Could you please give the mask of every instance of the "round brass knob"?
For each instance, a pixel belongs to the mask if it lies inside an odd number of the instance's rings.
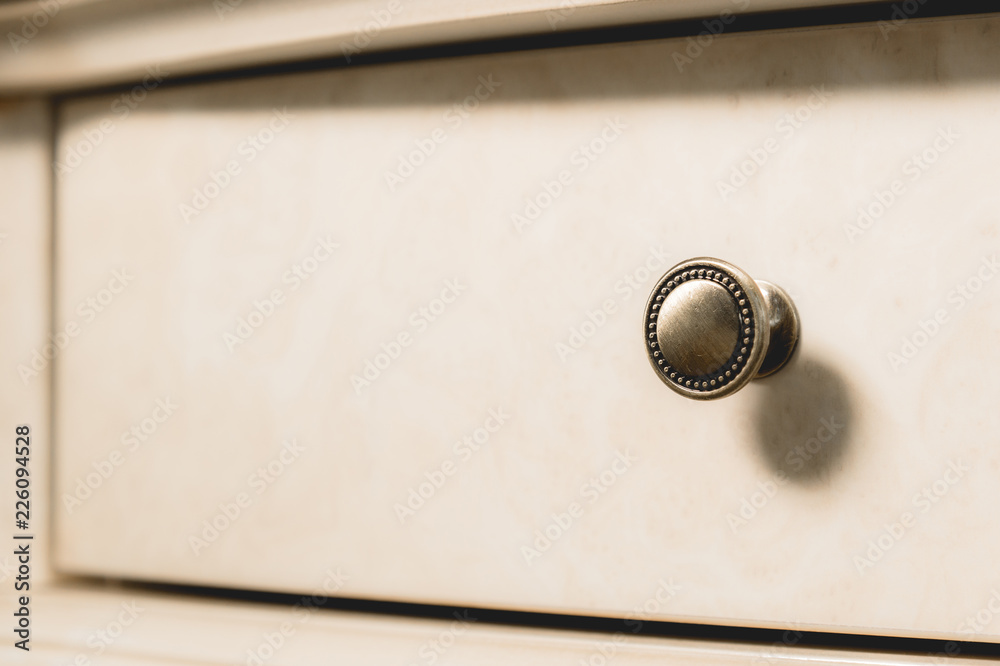
[[[786,292],[771,283],[753,280],[748,274],[732,264],[714,258],[697,258],[680,263],[669,270],[657,283],[646,305],[644,327],[648,357],[652,366],[662,381],[683,396],[701,400],[720,398],[739,390],[751,380],[772,374],[784,366],[794,353],[799,338],[800,328],[798,313]]]

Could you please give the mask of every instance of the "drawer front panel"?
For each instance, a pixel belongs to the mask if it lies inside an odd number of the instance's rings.
[[[912,22],[887,36],[876,26],[719,37],[699,51],[679,39],[397,64],[154,90],[124,115],[116,94],[65,103],[58,138],[57,327],[68,335],[57,362],[57,561],[74,573],[309,593],[339,568],[346,577],[327,592],[383,599],[746,625],[806,627],[906,635],[1000,637],[1000,623],[967,622],[990,603],[1000,543],[995,358],[998,343],[996,147],[1000,145],[997,20]],[[800,348],[790,367],[723,400],[699,403],[671,393],[649,368],[643,341],[643,308],[655,281],[675,262],[704,255],[720,257],[789,291],[804,323]]]

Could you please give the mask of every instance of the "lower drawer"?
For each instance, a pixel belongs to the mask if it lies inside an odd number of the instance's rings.
[[[57,561],[65,572],[294,592],[312,591],[337,570],[345,575],[326,592],[357,597],[638,618],[924,636],[1000,637],[992,605],[1000,587],[998,388],[993,376],[1000,331],[997,285],[998,204],[993,167],[1000,141],[1000,21],[985,18],[909,24],[888,36],[873,26],[718,37],[698,52],[681,39],[404,63],[163,88],[122,118],[111,94],[66,101],[58,119],[56,433]],[[804,332],[791,366],[722,400],[698,403],[670,392],[649,368],[641,326],[646,299],[660,275],[678,260],[717,255],[787,289],[798,307]]]

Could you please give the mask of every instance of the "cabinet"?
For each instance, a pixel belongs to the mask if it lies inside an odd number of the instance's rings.
[[[912,22],[888,35],[876,25],[721,36],[694,52],[685,38],[472,56],[169,86],[149,92],[125,117],[115,111],[120,92],[66,100],[57,117],[56,330],[67,337],[56,364],[55,561],[64,572],[295,593],[310,592],[338,568],[350,577],[336,593],[366,598],[643,619],[997,641],[992,605],[998,593],[998,393],[992,363],[1000,337],[994,161],[1000,139],[996,18]],[[698,404],[671,393],[650,370],[642,341],[643,306],[655,280],[674,263],[699,255],[719,256],[787,289],[804,325],[800,350],[789,368],[724,400]]]

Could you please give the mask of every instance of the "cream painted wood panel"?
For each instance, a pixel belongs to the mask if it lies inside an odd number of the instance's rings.
[[[685,63],[686,40],[494,55],[154,90],[124,118],[115,94],[64,103],[59,117],[56,326],[80,328],[57,366],[56,560],[64,572],[305,593],[336,566],[351,577],[335,594],[368,598],[700,622],[997,641],[1000,537],[995,360],[1000,335],[996,158],[1000,137],[1000,21],[980,19],[907,24],[887,36],[876,26],[722,37]],[[801,350],[793,366],[726,399],[703,404],[681,398],[660,383],[647,364],[640,325],[648,289],[669,264],[701,255],[718,256],[790,291],[804,321]]]
[[[49,337],[52,257],[50,167],[52,134],[51,109],[46,101],[35,99],[0,101],[0,280],[0,305],[4,314],[0,335],[0,436],[4,452],[0,459],[0,475],[5,502],[0,503],[0,521],[8,528],[5,546],[0,554],[0,604],[12,614],[18,606],[15,600],[25,593],[32,597],[35,587],[23,588],[25,582],[32,587],[51,579],[49,527],[51,512],[49,403],[51,359],[58,354]],[[15,507],[16,427],[26,425],[30,427],[28,530],[15,528]],[[30,545],[30,580],[18,580],[20,563],[14,551],[20,543],[10,538],[14,532],[38,537]],[[13,650],[12,641],[3,646],[4,655]]]

